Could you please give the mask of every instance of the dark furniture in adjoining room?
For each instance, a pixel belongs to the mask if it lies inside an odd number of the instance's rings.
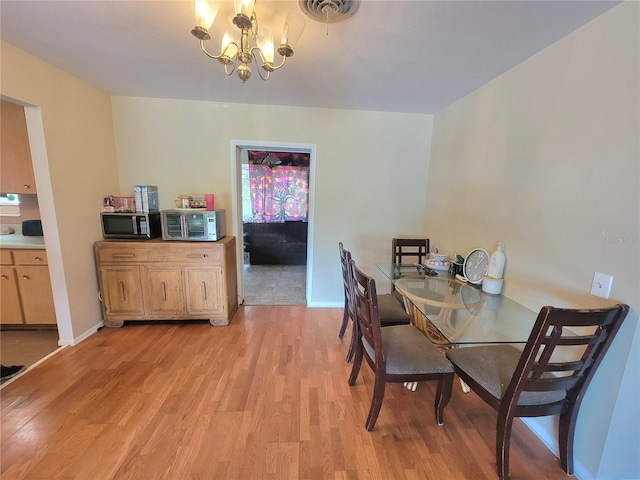
[[[438,425],[442,425],[444,409],[451,397],[454,373],[452,365],[432,343],[414,325],[399,325],[382,328],[379,316],[375,280],[358,269],[353,260],[350,261],[354,278],[353,289],[353,298],[355,302],[355,320],[358,324],[356,350],[352,370],[348,383],[352,387],[357,379],[363,358],[375,374],[373,397],[366,423],[367,431],[373,430],[382,405],[387,382],[412,382],[438,380],[435,402],[435,414]]]
[[[579,310],[542,307],[526,344],[522,352],[509,345],[490,345],[447,350],[446,355],[453,364],[457,375],[489,405],[497,411],[496,456],[498,475],[501,480],[509,478],[509,446],[514,417],[533,417],[559,414],[559,446],[561,467],[569,475],[573,475],[573,448],[574,432],[579,409],[587,388],[595,372],[612,342],[629,309],[628,305],[620,304],[607,309]],[[577,326],[580,333],[573,334],[567,330]]]
[[[254,265],[268,264],[273,265],[305,265],[307,256],[307,237],[308,223],[300,221],[286,221],[277,223],[244,223],[244,247],[249,256],[249,264]]]

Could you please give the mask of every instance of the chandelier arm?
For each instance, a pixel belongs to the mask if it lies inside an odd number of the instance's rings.
[[[220,60],[227,56],[225,55],[232,45],[236,47],[237,48],[239,52],[239,46],[234,42],[230,42],[225,48],[219,55],[214,55],[208,52],[205,47],[204,45],[204,41],[200,39],[201,48],[204,53],[209,57],[213,59]],[[235,60],[231,63],[235,64]],[[234,55],[235,58],[238,55]],[[225,64],[227,63],[229,62],[225,62]]]
[[[274,67],[273,63],[267,62],[265,58],[263,53],[259,47],[253,46],[250,51],[256,62],[261,64],[263,69],[270,72],[271,71],[277,70],[283,67],[286,61],[286,57],[282,57],[283,59],[280,65]],[[255,54],[257,50],[258,54]]]
[[[204,54],[213,59],[219,60],[222,56],[223,56],[224,52],[222,52],[218,55],[217,56],[209,53],[206,49],[204,44],[204,40],[200,40],[200,45],[202,50]]]
[[[267,81],[269,79],[271,71],[269,70],[264,70],[265,73],[266,71],[266,76],[263,76],[263,69],[258,68],[257,70],[260,77],[263,81]]]
[[[283,58],[281,64],[277,66],[275,66],[272,64],[269,65],[271,70],[277,70],[283,67],[286,61],[286,58],[288,57],[281,57]]]
[[[224,71],[227,76],[232,75],[235,70],[236,64],[235,60],[234,62],[226,63],[224,65]],[[228,66],[231,65],[231,70],[228,70]]]

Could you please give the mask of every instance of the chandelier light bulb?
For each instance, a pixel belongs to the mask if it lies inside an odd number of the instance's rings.
[[[286,18],[281,37],[281,44],[288,45],[292,48],[296,45],[304,30],[305,26],[305,21],[303,16],[296,11],[290,10]]]
[[[239,28],[251,28],[251,19],[253,14],[254,8],[255,0],[234,0],[233,5],[234,3],[235,18],[234,16],[233,23]]]
[[[200,27],[204,30],[208,32],[216,17],[218,12],[219,4],[214,4],[208,0],[196,0],[195,5],[196,26]]]
[[[264,29],[259,31],[258,30],[257,38],[256,42],[258,47],[262,53],[266,62],[272,65],[274,61],[275,51],[273,37],[270,31]]]
[[[234,40],[229,33],[225,33],[222,40],[221,45],[221,50],[222,58],[219,60],[223,63],[231,63],[234,56],[235,57],[238,51],[238,48]]]

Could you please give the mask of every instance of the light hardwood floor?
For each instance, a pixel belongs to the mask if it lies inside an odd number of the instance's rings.
[[[76,346],[65,348],[3,388],[1,392],[1,479],[294,479],[496,479],[494,456],[495,413],[472,394],[463,394],[457,384],[442,427],[436,424],[433,409],[434,386],[423,382],[414,393],[397,384],[389,385],[374,432],[366,432],[364,425],[372,394],[373,375],[365,364],[355,387],[346,384],[351,367],[344,362],[349,340],[336,338],[342,316],[342,309],[308,308],[302,306],[242,306],[227,327],[211,327],[208,322],[180,323],[129,323],[119,329],[103,329]],[[511,479],[567,479],[551,452],[517,419],[512,436]]]

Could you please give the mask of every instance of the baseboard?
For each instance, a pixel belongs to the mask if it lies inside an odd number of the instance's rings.
[[[84,332],[80,335],[72,338],[73,339],[66,339],[60,338],[59,343],[58,341],[59,346],[74,346],[86,339],[95,333],[101,328],[104,327],[104,323],[102,320],[101,322],[93,326]]]
[[[311,302],[306,305],[310,308],[344,308],[344,301],[340,302]]]
[[[559,457],[559,453],[556,439],[545,429],[540,426],[540,424],[531,418],[526,418],[520,417],[523,422],[547,447],[558,459]],[[581,463],[576,460],[574,454],[574,477],[579,480],[595,480],[595,478]],[[560,468],[560,464],[558,464],[558,468]]]

